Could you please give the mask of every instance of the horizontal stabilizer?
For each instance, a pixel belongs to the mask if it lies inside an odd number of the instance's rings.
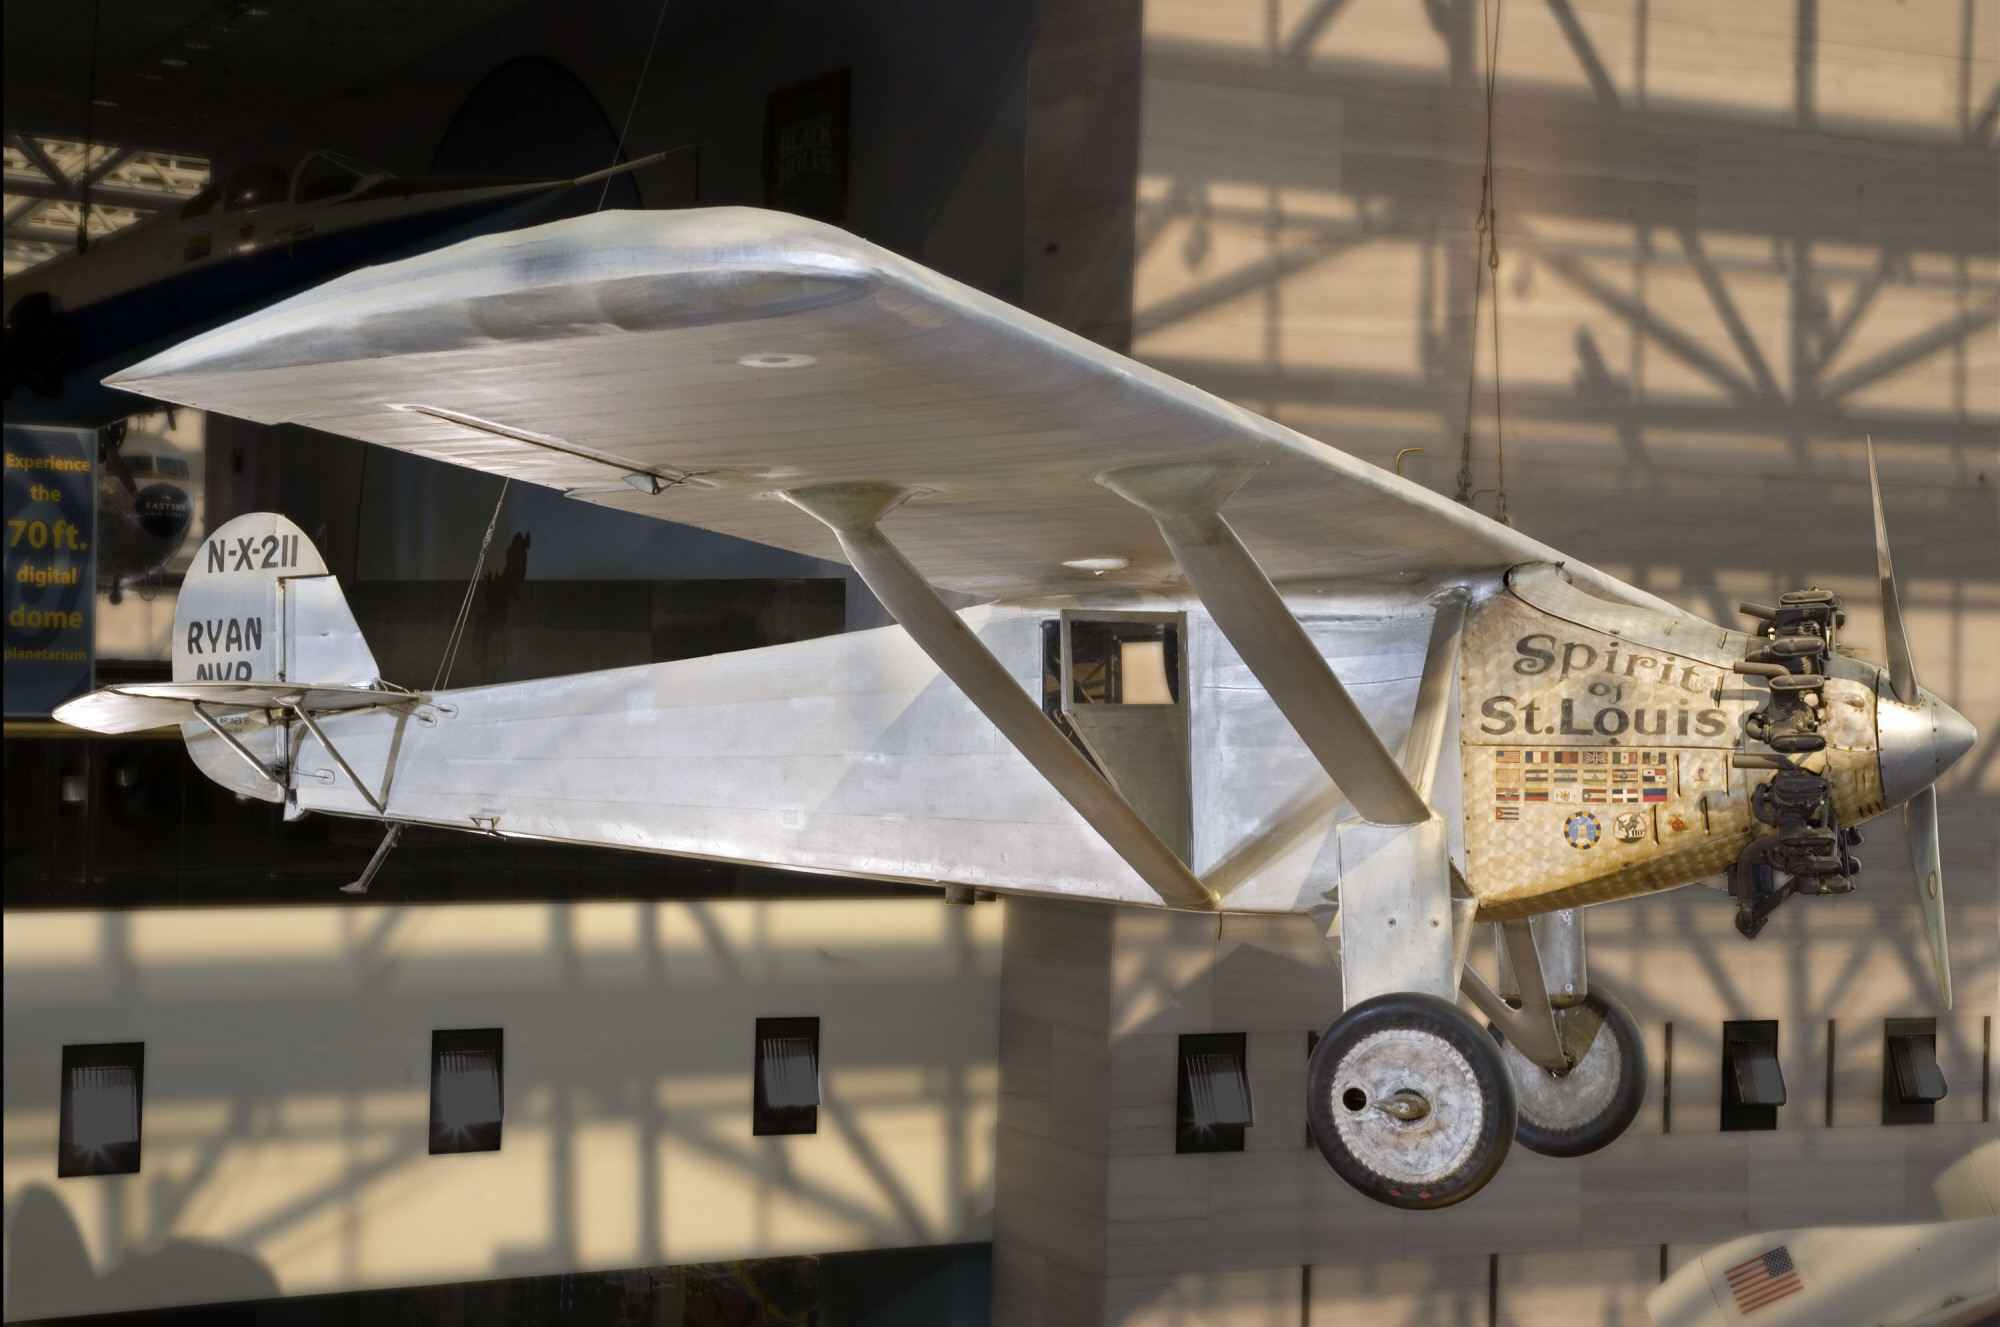
[[[305,687],[275,683],[233,682],[198,682],[190,683],[128,684],[102,689],[64,705],[54,712],[55,719],[72,726],[107,734],[119,734],[186,722],[193,718],[192,707],[198,702],[217,711],[302,709],[313,714],[415,702],[416,694],[381,683],[374,687],[344,686]]]

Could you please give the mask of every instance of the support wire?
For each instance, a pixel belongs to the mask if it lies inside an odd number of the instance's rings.
[[[472,604],[512,477],[506,477],[503,482],[493,513],[481,542],[475,565],[432,687],[434,692],[442,689],[447,684],[464,631]]]
[[[661,0],[654,28],[634,91],[608,167],[617,167],[623,154],[623,149],[655,52],[667,9],[670,0]],[[607,176],[600,193],[600,198],[594,210],[602,210],[607,199],[610,180]]]
[[[1481,0],[1481,45],[1485,59],[1484,88],[1486,112],[1483,169],[1479,210],[1475,225],[1478,246],[1471,323],[1468,339],[1468,375],[1457,501],[1469,505],[1473,503],[1472,435],[1480,317],[1488,274],[1492,275],[1491,337],[1497,469],[1496,518],[1503,524],[1510,524],[1505,488],[1504,425],[1501,396],[1501,373],[1497,221],[1495,197],[1494,120],[1502,0]]]

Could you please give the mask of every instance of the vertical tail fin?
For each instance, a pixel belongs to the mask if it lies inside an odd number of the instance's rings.
[[[175,683],[208,681],[315,686],[374,686],[380,672],[338,585],[312,541],[291,520],[274,513],[250,513],[235,518],[212,533],[197,552],[177,602],[171,673]],[[181,725],[190,756],[208,777],[243,794],[263,800],[284,801],[284,790],[256,772],[215,730],[191,717]],[[210,715],[268,769],[282,771],[289,762],[285,726],[267,710],[241,709]]]
[[[281,514],[255,513],[235,518],[211,534],[197,553],[178,600],[172,649],[172,683],[109,686],[59,708],[55,718],[96,732],[120,733],[179,722],[193,762],[212,780],[247,796],[289,805],[290,713],[324,743],[309,713],[415,697],[380,683],[379,670],[338,585],[309,538]]]
[[[291,521],[273,512],[239,515],[212,533],[199,550],[181,591],[176,615],[172,659],[174,680],[369,686],[379,681],[379,670],[340,589],[311,540]]]

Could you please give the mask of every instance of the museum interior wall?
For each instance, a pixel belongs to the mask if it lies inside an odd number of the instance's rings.
[[[948,907],[933,897],[907,900],[545,904],[11,912],[5,929],[6,1165],[12,1318],[609,1269],[971,1243],[991,1239],[1001,907]],[[144,1041],[144,1158],[137,1174],[58,1178],[53,1137],[64,1044]],[[435,1028],[500,1028],[505,1119],[496,1150],[436,1156],[430,1149],[431,1035]],[[757,1019],[816,1017],[821,1096],[812,1133],[756,1135]],[[80,1239],[83,1261],[53,1258]]]
[[[1851,975],[1828,985],[1796,981],[1802,954],[1758,949],[1734,936],[1730,900],[1697,888],[1592,909],[1590,978],[1625,1001],[1643,1026],[1651,1072],[1642,1114],[1618,1142],[1583,1159],[1549,1159],[1516,1146],[1498,1180],[1462,1204],[1435,1212],[1388,1211],[1352,1190],[1321,1162],[1305,1131],[1304,1076],[1311,1038],[1339,1013],[1339,967],[1308,919],[1146,912],[1080,903],[1010,900],[1004,956],[995,1292],[998,1320],[1046,1323],[1348,1323],[1485,1322],[1490,1299],[1506,1323],[1645,1323],[1644,1294],[1693,1254],[1742,1233],[1793,1226],[1938,1220],[1931,1181],[1990,1134],[1991,955],[1967,954],[1983,988],[1936,1018],[1938,1061],[1951,1089],[1928,1125],[1883,1124],[1884,1020],[1935,1012],[1928,971],[1853,961],[1871,942],[1845,926],[1818,926],[1808,937]],[[1187,1154],[1176,1143],[1177,1045],[1185,1034],[1243,1033],[1254,1119],[1237,1151]],[[1722,1023],[1776,1019],[1788,1100],[1765,1131],[1724,1128]],[[1491,941],[1473,961],[1493,979]],[[1992,946],[1975,932],[1966,950]]]

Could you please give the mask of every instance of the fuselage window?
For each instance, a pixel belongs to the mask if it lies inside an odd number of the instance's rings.
[[[223,206],[225,211],[236,211],[284,201],[288,192],[289,174],[283,167],[266,163],[241,166],[231,173],[223,188]]]
[[[1180,655],[1177,629],[1173,624],[1123,621],[1072,621],[1070,625],[1070,704],[1172,705],[1180,700]]]
[[[297,202],[306,203],[338,197],[353,191],[360,183],[361,173],[338,160],[326,155],[316,155],[310,159],[300,171],[297,188]]]

